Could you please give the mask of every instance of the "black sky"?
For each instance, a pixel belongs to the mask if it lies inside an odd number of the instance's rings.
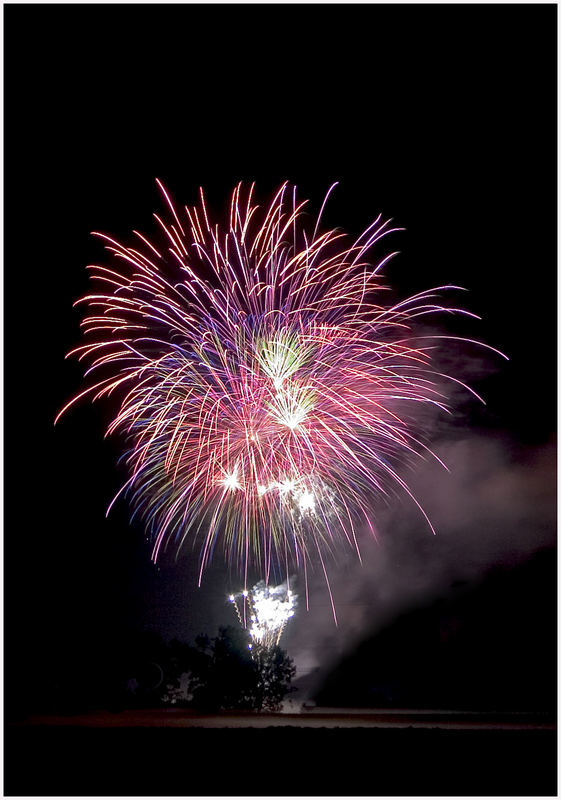
[[[86,265],[106,258],[92,229],[126,239],[132,229],[153,232],[152,213],[162,208],[154,178],[161,178],[179,203],[194,203],[202,185],[212,210],[219,215],[235,182],[256,180],[259,198],[266,201],[281,181],[292,180],[316,212],[333,180],[341,182],[327,207],[324,222],[358,235],[380,211],[407,230],[393,236],[392,246],[402,252],[385,272],[398,297],[448,282],[468,287],[463,304],[484,319],[470,333],[509,354],[509,363],[493,360],[474,381],[489,403],[484,409],[466,408],[451,428],[435,430],[436,442],[450,449],[457,470],[453,489],[466,506],[454,540],[454,514],[447,512],[434,480],[424,496],[444,520],[442,554],[426,556],[425,532],[403,510],[382,526],[389,551],[371,557],[394,577],[403,552],[407,571],[417,564],[423,591],[404,602],[411,610],[450,594],[458,560],[474,554],[474,569],[461,576],[474,591],[491,569],[521,565],[536,551],[553,554],[556,381],[556,7],[549,5],[256,5],[246,6],[160,5],[5,5],[5,166],[6,170],[5,267],[5,549],[7,669],[32,681],[73,669],[104,669],[127,631],[149,627],[167,636],[188,636],[229,621],[224,566],[216,561],[202,590],[195,589],[196,566],[186,558],[155,570],[141,528],[128,526],[128,508],[122,503],[106,521],[105,508],[123,481],[117,467],[118,443],[101,438],[112,411],[110,404],[78,407],[54,428],[55,415],[81,385],[81,367],[63,356],[79,342],[79,313],[71,304],[88,289]],[[375,595],[384,575],[378,566],[362,582],[370,617],[359,619],[360,598],[341,594],[352,609],[341,614],[354,626],[351,638],[338,632],[338,655],[396,617],[404,579],[388,580],[388,602]],[[525,572],[520,585],[530,592],[546,579],[550,588],[533,612],[553,615],[554,578],[549,567]],[[475,475],[483,463],[499,481],[500,503],[485,506]],[[325,638],[312,646],[311,664],[317,664],[332,638],[322,594],[317,628]],[[290,641],[302,652],[307,630],[303,622]],[[495,550],[485,550],[491,517],[496,533]],[[540,627],[542,645],[556,635],[551,624]],[[537,474],[543,496],[529,485]],[[473,507],[490,509],[475,521]],[[515,521],[505,512],[517,501]],[[461,603],[454,614],[467,618]],[[35,653],[44,654],[37,672]]]

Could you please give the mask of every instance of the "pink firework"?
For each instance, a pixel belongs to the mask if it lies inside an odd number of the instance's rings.
[[[326,555],[336,553],[340,542],[359,550],[358,531],[365,528],[374,533],[371,517],[377,503],[398,486],[412,496],[399,470],[412,457],[431,453],[421,440],[418,410],[421,404],[447,409],[441,374],[433,367],[430,338],[413,335],[413,319],[442,310],[436,291],[460,287],[440,286],[393,305],[384,305],[380,271],[395,252],[375,261],[368,256],[375,244],[395,230],[379,216],[352,244],[341,230],[320,231],[321,213],[307,231],[295,189],[283,184],[266,210],[252,203],[254,187],[236,186],[224,226],[210,220],[201,189],[199,207],[177,209],[158,180],[169,209],[167,221],[155,215],[161,231],[157,244],[134,230],[136,241],[126,246],[100,233],[114,259],[114,267],[89,266],[99,289],[78,301],[90,309],[82,324],[86,343],[73,350],[99,376],[59,413],[84,396],[118,395],[119,408],[107,431],[124,433],[130,478],[122,488],[153,534],[153,560],[170,544],[178,549],[188,542],[199,549],[201,576],[217,545],[246,578],[251,567],[267,581],[272,570],[303,569],[317,557],[325,573]]]

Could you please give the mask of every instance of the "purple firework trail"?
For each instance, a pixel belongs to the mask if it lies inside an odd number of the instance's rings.
[[[318,558],[327,579],[326,556],[335,556],[340,542],[353,547],[360,557],[357,529],[365,527],[375,536],[371,518],[377,504],[398,487],[408,493],[433,528],[399,471],[411,456],[436,457],[423,441],[418,408],[431,405],[448,412],[445,378],[476,394],[458,379],[443,375],[434,364],[434,340],[445,337],[415,335],[416,319],[442,311],[475,316],[464,310],[441,305],[438,292],[462,287],[439,286],[394,304],[385,304],[380,270],[396,253],[372,261],[371,248],[397,229],[379,217],[353,242],[340,230],[321,231],[321,218],[329,190],[315,222],[307,228],[295,188],[283,183],[266,209],[253,204],[254,185],[234,188],[226,221],[221,227],[209,218],[202,189],[198,207],[177,209],[158,180],[169,210],[167,221],[154,214],[161,233],[154,242],[135,230],[136,241],[126,246],[99,232],[113,258],[113,267],[90,265],[97,290],[78,301],[89,309],[82,323],[85,343],[73,350],[97,378],[63,408],[58,417],[83,396],[119,395],[118,410],[107,431],[124,433],[129,479],[122,488],[153,534],[153,560],[171,543],[178,550],[187,542],[200,550],[200,578],[218,543],[229,562],[237,565],[247,588],[248,570],[255,569],[266,582],[280,564],[287,575],[294,567],[307,574],[308,564]]]

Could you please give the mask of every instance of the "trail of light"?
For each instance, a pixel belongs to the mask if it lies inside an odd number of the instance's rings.
[[[230,594],[228,599],[233,605],[241,625],[248,630],[254,645],[263,648],[268,649],[278,645],[287,623],[295,613],[297,596],[290,588],[288,577],[286,583],[279,586],[271,586],[260,580],[251,590],[244,590],[235,594]],[[239,607],[241,603],[243,610],[243,616]]]
[[[477,317],[469,311],[441,304],[439,293],[461,289],[450,284],[423,291],[396,303],[384,303],[380,270],[396,252],[373,259],[372,248],[396,229],[379,216],[354,242],[339,230],[319,230],[325,206],[336,184],[330,186],[315,221],[306,228],[306,206],[284,182],[267,208],[253,202],[254,185],[234,187],[224,228],[214,222],[201,187],[199,206],[178,211],[162,183],[157,181],[170,213],[155,217],[161,241],[155,244],[137,230],[132,248],[96,231],[113,261],[113,267],[89,265],[92,280],[101,287],[77,301],[90,309],[82,324],[85,343],[70,351],[101,379],[66,403],[54,422],[83,397],[119,396],[119,405],[106,434],[121,432],[126,440],[125,462],[131,476],[111,502],[126,493],[152,535],[154,561],[169,543],[199,545],[199,582],[219,543],[226,559],[245,577],[254,569],[263,576],[296,569],[308,574],[308,562],[318,559],[327,582],[327,559],[336,558],[340,544],[358,552],[362,528],[376,536],[371,519],[379,502],[388,502],[392,493],[402,491],[410,496],[435,531],[401,475],[416,460],[431,456],[446,467],[428,445],[418,410],[425,405],[450,414],[447,380],[481,400],[481,396],[462,381],[438,370],[438,339],[478,345],[506,358],[497,348],[459,336],[422,335],[412,321],[439,312]]]

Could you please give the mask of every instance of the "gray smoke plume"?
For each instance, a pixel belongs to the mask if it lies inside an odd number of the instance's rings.
[[[437,463],[428,461],[408,476],[408,485],[428,515],[436,531],[434,536],[417,508],[404,493],[374,521],[379,542],[364,533],[361,538],[362,565],[351,553],[329,570],[330,580],[338,621],[335,625],[323,574],[316,571],[309,578],[309,611],[304,609],[303,590],[300,586],[301,604],[283,644],[296,662],[301,684],[311,693],[328,671],[364,638],[374,634],[402,612],[447,594],[455,582],[478,582],[496,565],[515,566],[540,549],[554,546],[556,523],[556,450],[553,442],[538,448],[522,447],[504,433],[462,435],[451,428],[449,437],[431,447],[450,469],[448,473]]]

